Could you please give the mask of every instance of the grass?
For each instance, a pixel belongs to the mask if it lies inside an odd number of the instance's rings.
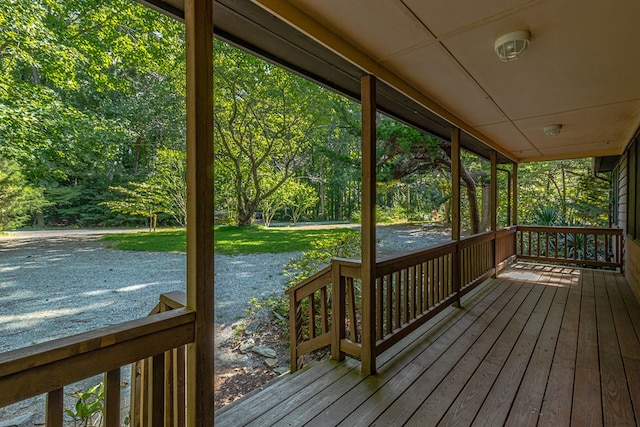
[[[278,253],[309,250],[312,242],[347,233],[357,233],[356,230],[345,228],[312,229],[270,228],[258,226],[243,227],[231,226],[216,226],[214,235],[215,247],[216,252],[228,255],[270,253]],[[117,234],[105,235],[102,239],[112,242],[110,246],[121,250],[170,252],[186,252],[186,230],[159,230],[154,233],[148,232]]]

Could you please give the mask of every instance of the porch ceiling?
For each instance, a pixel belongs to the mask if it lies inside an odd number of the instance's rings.
[[[443,137],[447,136],[452,123],[464,130],[467,147],[479,152],[478,140],[498,149],[503,160],[527,161],[621,154],[640,122],[640,50],[633,47],[640,39],[640,3],[636,0],[616,0],[609,2],[594,0],[463,0],[456,2],[441,0],[422,1],[418,0],[259,0],[247,1],[215,0],[214,20],[218,36],[284,65],[297,72],[353,97],[359,94],[359,77],[364,73],[373,73],[383,82],[380,109],[408,123]],[[495,39],[504,33],[523,29],[531,31],[531,45],[522,58],[508,63],[501,62],[492,50]],[[184,0],[148,1],[179,19]],[[546,137],[542,127],[555,123],[564,125],[557,137]]]

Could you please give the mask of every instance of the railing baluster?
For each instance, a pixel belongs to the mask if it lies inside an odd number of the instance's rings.
[[[346,288],[348,296],[347,299],[348,299],[349,315],[350,337],[353,342],[360,342],[357,335],[356,322],[356,310],[355,297],[354,282],[353,278],[347,278],[346,283]]]
[[[104,402],[105,414],[104,427],[120,427],[120,368],[107,372],[104,379]]]
[[[46,406],[46,425],[52,427],[63,427],[64,401],[64,388],[60,388],[47,393]]]
[[[295,372],[299,367],[299,360],[297,348],[302,339],[300,306],[297,300],[296,293],[292,292],[290,295],[289,320],[290,318],[290,368],[291,372]]]
[[[386,321],[387,329],[385,335],[389,334],[393,332],[393,294],[392,279],[390,274],[385,277],[385,281],[387,293],[387,323]]]
[[[162,426],[164,422],[164,388],[165,384],[164,379],[164,365],[165,357],[164,353],[156,355],[152,358],[151,380],[152,382],[150,406],[152,413],[150,419],[153,426]]]
[[[546,257],[550,257],[550,252],[549,237],[550,233],[546,232],[545,235],[545,242],[546,246],[545,251],[545,255]]]
[[[399,273],[402,291],[402,315],[403,319],[402,320],[403,324],[408,323],[409,317],[409,307],[410,303],[409,298],[409,280],[408,282],[409,277],[407,269],[402,269]]]
[[[586,260],[588,259],[588,235],[587,233],[583,233],[583,247],[584,245],[583,252],[583,259]]]
[[[380,340],[383,336],[384,318],[384,295],[383,278],[377,278],[375,282],[376,286],[375,292],[376,302],[376,340]]]
[[[397,329],[401,327],[401,285],[400,281],[399,272],[394,272],[393,274],[394,290],[395,288],[394,296],[395,300],[394,301],[394,326],[392,330]]]
[[[185,379],[186,373],[186,365],[185,361],[186,357],[186,348],[184,346],[173,350],[173,358],[172,356],[173,367],[172,371],[173,375],[173,385],[174,389],[172,402],[171,403],[172,407],[173,421],[171,426],[180,427],[184,427],[186,422],[186,389],[185,387],[186,383]]]
[[[326,334],[329,330],[328,324],[328,320],[327,297],[327,287],[323,287],[320,289],[321,297],[321,326],[322,334]]]
[[[310,339],[316,338],[316,331],[315,322],[316,318],[315,301],[315,292],[308,296],[308,334]]]

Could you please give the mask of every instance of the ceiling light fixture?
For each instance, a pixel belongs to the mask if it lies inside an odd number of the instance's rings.
[[[494,48],[498,56],[502,61],[507,62],[517,59],[525,52],[529,45],[530,41],[530,31],[522,30],[520,31],[511,32],[501,36],[495,41]]]
[[[550,137],[557,136],[560,132],[562,128],[562,124],[555,124],[553,125],[549,125],[544,127],[543,130],[545,134],[546,135]]]

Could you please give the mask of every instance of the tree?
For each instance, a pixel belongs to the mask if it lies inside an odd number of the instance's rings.
[[[43,196],[42,189],[34,188],[28,185],[22,172],[19,166],[15,161],[11,161],[0,157],[0,231],[10,228],[19,227],[25,223],[33,211],[40,209],[47,204]]]
[[[186,225],[186,158],[185,153],[174,150],[165,149],[157,151],[156,168],[144,182],[129,182],[128,188],[120,186],[109,187],[121,196],[118,199],[101,202],[113,211],[127,215],[142,216],[149,219],[149,223],[155,227],[155,219],[157,214],[164,213],[172,216],[179,225]]]
[[[289,209],[290,216],[294,226],[306,212],[314,206],[315,206],[319,199],[314,188],[307,184],[300,182],[299,180],[291,179],[286,186],[286,204]]]
[[[63,2],[48,0],[13,0],[0,3],[0,26],[3,36],[0,42],[0,155],[18,161],[28,182],[45,190],[43,194],[53,202],[39,217],[43,226],[45,218],[73,222],[103,222],[109,211],[99,206],[106,188],[143,178],[148,174],[158,149],[165,147],[179,149],[184,146],[184,30],[182,25],[134,2],[126,0],[71,0]]]
[[[226,186],[226,191],[232,194],[238,225],[249,225],[260,203],[275,193],[302,165],[314,139],[320,137],[319,128],[325,116],[323,92],[319,86],[220,42],[216,45],[218,54],[215,60],[216,83],[215,93],[216,101],[215,120],[217,175],[229,178],[226,183],[218,179],[216,183],[218,187]]]
[[[377,135],[379,143],[377,152],[379,173],[380,180],[402,180],[414,174],[423,174],[433,170],[439,170],[450,175],[451,171],[451,146],[449,142],[438,139],[409,127],[391,119],[383,119],[379,122]],[[476,181],[462,163],[460,169],[461,180],[466,190],[469,203],[471,235],[477,233],[480,228],[480,216],[477,201]]]

